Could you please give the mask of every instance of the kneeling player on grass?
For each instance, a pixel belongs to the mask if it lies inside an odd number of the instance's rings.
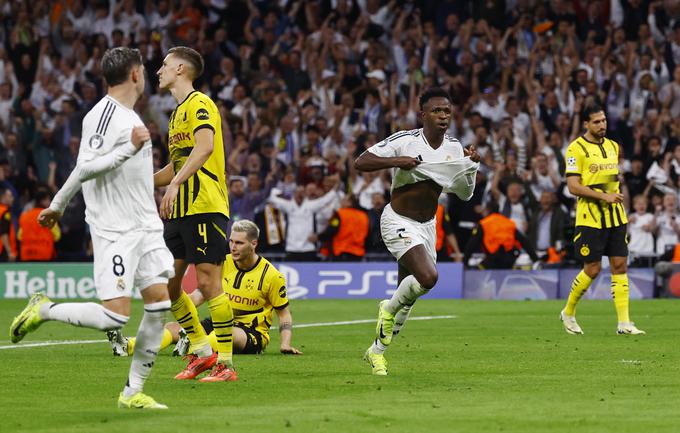
[[[268,260],[256,254],[257,240],[259,236],[259,228],[249,220],[241,220],[234,223],[230,237],[230,248],[231,254],[226,256],[223,279],[223,287],[229,298],[234,312],[233,345],[233,353],[248,354],[258,354],[263,352],[270,341],[269,332],[272,322],[272,309],[276,311],[279,323],[280,341],[280,352],[284,354],[303,354],[299,350],[291,346],[292,332],[292,317],[286,295],[285,278]],[[173,343],[178,343],[172,353],[185,356],[190,351],[188,338],[177,321],[166,325],[161,346],[161,350]],[[135,338],[126,339],[117,331],[110,331],[107,335],[112,345],[114,355],[125,356],[132,353],[135,343]],[[210,318],[205,318],[201,323],[213,347],[217,346],[214,330],[214,324]],[[197,306],[205,302],[199,291],[194,291],[189,296]]]

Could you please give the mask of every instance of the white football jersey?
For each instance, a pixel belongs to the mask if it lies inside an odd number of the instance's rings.
[[[114,240],[122,233],[134,230],[163,230],[163,225],[155,206],[154,193],[152,151],[151,141],[147,141],[142,148],[117,167],[82,183],[82,188],[86,206],[86,221],[97,235],[107,239]],[[78,158],[78,166],[94,162],[98,158],[105,157],[125,145],[131,146],[131,131],[134,126],[144,126],[138,114],[106,95],[84,117],[81,143]]]
[[[474,162],[465,156],[462,144],[455,138],[445,135],[442,144],[436,150],[429,144],[421,128],[407,131],[400,131],[368,149],[371,153],[381,157],[395,157],[406,156],[416,158],[422,162],[415,168],[411,170],[405,170],[398,168],[394,169],[391,189],[394,190],[402,186],[430,179],[442,186],[445,192],[453,192],[463,199],[469,199],[474,188],[474,182],[479,163]]]

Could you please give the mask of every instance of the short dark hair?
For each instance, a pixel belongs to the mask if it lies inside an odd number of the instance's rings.
[[[582,111],[581,116],[582,121],[590,121],[590,116],[599,112],[604,112],[604,110],[600,104],[596,103],[593,103],[586,105]]]
[[[51,195],[48,190],[40,188],[35,194],[34,198],[36,205],[42,202],[43,200],[52,198],[51,197]]]
[[[422,109],[425,104],[431,99],[437,97],[441,97],[446,98],[451,103],[451,98],[448,92],[442,88],[436,87],[431,87],[424,91],[421,95],[419,101],[420,108]]]
[[[191,48],[184,46],[177,46],[168,50],[168,54],[172,54],[187,61],[194,70],[194,74],[192,79],[196,79],[202,75],[204,70],[204,61],[202,56],[195,50]]]
[[[143,65],[142,57],[140,51],[136,49],[125,47],[116,47],[106,51],[103,56],[101,63],[103,74],[107,84],[110,86],[114,86],[122,84],[127,80],[131,70],[135,66]]]

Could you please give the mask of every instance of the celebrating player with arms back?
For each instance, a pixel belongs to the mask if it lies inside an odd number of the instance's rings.
[[[60,217],[68,202],[82,186],[86,207],[86,220],[91,229],[94,252],[94,278],[98,296],[102,303],[54,303],[41,293],[34,294],[28,305],[10,326],[10,337],[15,344],[45,321],[52,320],[103,330],[120,329],[129,320],[133,287],[139,288],[144,302],[144,315],[137,334],[137,346],[134,352],[127,384],[118,399],[119,406],[152,409],[168,409],[141,392],[160,347],[165,312],[170,309],[167,286],[168,278],[174,276],[172,258],[162,238],[163,227],[154,204],[153,169],[150,134],[132,108],[143,92],[145,81],[142,57],[138,50],[120,47],[107,51],[102,59],[102,72],[109,87],[108,94],[93,107],[84,118],[82,139],[76,167],[50,205],[39,216],[40,223],[51,228]]]
[[[175,259],[175,277],[168,282],[173,315],[186,331],[194,348],[195,355],[191,355],[188,367],[176,376],[177,379],[192,379],[204,371],[213,368],[210,375],[200,380],[205,382],[232,381],[238,379],[232,363],[232,337],[233,315],[227,295],[223,292],[221,282],[223,263],[228,248],[226,234],[229,211],[227,198],[224,151],[220,114],[211,98],[193,89],[193,81],[203,73],[204,62],[199,53],[188,47],[175,47],[170,49],[158,73],[160,88],[169,90],[179,104],[171,115],[169,126],[169,146],[171,162],[154,176],[155,186],[168,186],[160,206],[161,217],[169,220],[165,227],[164,239]],[[198,289],[207,300],[217,339],[218,352],[214,354],[205,333],[201,326],[196,308],[181,287],[181,281],[189,262],[196,265]]]
[[[451,121],[452,107],[448,93],[441,89],[433,88],[425,91],[420,98],[421,113],[423,124],[423,129],[398,132],[365,151],[354,163],[359,171],[372,171],[389,168],[395,168],[392,186],[392,201],[384,209],[381,219],[381,234],[386,246],[398,261],[399,285],[392,298],[381,302],[374,344],[365,352],[365,359],[371,364],[374,375],[387,375],[387,369],[384,352],[405,321],[415,301],[434,287],[438,278],[436,266],[436,236],[435,215],[441,191],[454,193],[466,201],[472,196],[479,157],[474,148],[464,149],[458,140],[445,135]]]

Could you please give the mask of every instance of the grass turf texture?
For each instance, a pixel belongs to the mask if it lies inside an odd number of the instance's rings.
[[[677,343],[677,300],[650,300],[631,303],[632,316],[649,336],[615,336],[615,314],[611,301],[582,301],[578,319],[586,334],[581,336],[566,335],[558,318],[563,301],[524,302],[420,300],[414,309],[413,316],[454,314],[457,318],[409,322],[387,353],[390,376],[374,378],[361,358],[373,335],[373,324],[302,328],[294,330],[294,345],[306,353],[298,358],[278,354],[278,336],[275,330],[269,352],[261,356],[237,356],[235,360],[240,378],[237,383],[209,384],[171,379],[185,364],[165,351],[160,355],[145,391],[171,408],[163,412],[117,410],[115,400],[126,378],[130,358],[112,358],[108,343],[0,350],[4,371],[0,377],[1,432],[185,432],[189,431],[286,432],[574,432],[678,432],[674,401],[680,400],[680,347]],[[377,301],[321,301],[293,301],[296,324],[375,318]],[[103,333],[48,322],[23,341],[104,339]],[[26,301],[0,301],[0,325],[6,334],[12,317],[22,308]],[[141,304],[136,304],[132,322],[124,330],[133,334],[141,314]],[[10,345],[6,336],[0,338],[0,346]]]

